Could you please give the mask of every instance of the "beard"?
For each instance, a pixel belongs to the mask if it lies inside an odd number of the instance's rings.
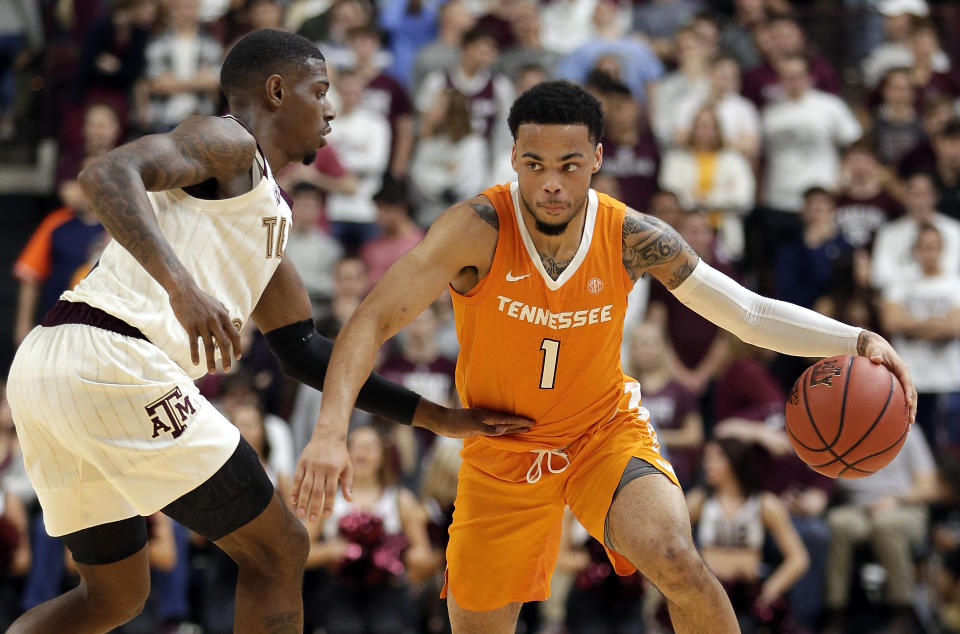
[[[527,212],[535,220],[535,229],[540,233],[549,236],[557,236],[563,234],[572,220],[573,216],[565,221],[558,223],[550,223],[542,221],[534,212],[532,207],[521,193],[520,199]]]
[[[317,149],[313,149],[306,153],[301,161],[305,165],[311,165],[315,162],[318,153]]]

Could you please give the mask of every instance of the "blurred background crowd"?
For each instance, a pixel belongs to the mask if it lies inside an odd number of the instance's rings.
[[[960,40],[960,2],[907,0],[0,0],[0,259],[12,274],[0,280],[0,365],[6,370],[16,346],[61,293],[86,274],[108,238],[76,184],[83,163],[138,135],[166,131],[191,114],[223,114],[218,68],[231,43],[253,28],[297,31],[317,43],[326,57],[338,116],[315,164],[290,166],[278,177],[293,197],[295,225],[286,251],[309,289],[319,330],[333,338],[367,291],[448,205],[512,177],[506,115],[514,96],[538,82],[558,77],[581,83],[601,100],[607,120],[603,165],[592,186],[675,226],[704,260],[756,290],[886,334],[910,366],[920,395],[919,417],[899,458],[867,480],[831,481],[810,471],[793,455],[783,425],[784,396],[810,360],[787,358],[746,346],[686,309],[658,284],[642,279],[631,296],[623,347],[623,370],[638,378],[661,444],[687,489],[695,536],[708,564],[728,589],[745,632],[960,632]],[[459,443],[356,413],[348,443],[357,475],[352,504],[339,497],[332,518],[308,526],[312,543],[304,589],[308,632],[376,634],[450,631],[439,594],[459,461]],[[598,544],[569,516],[550,601],[525,606],[518,631],[544,634],[670,632],[661,598],[640,576],[617,578]],[[312,429],[322,396],[283,377],[256,329],[247,328],[239,368],[201,380],[202,390],[242,430],[281,491],[288,490],[297,457]],[[124,632],[231,632],[235,567],[218,549],[161,515],[150,518],[151,597],[146,609]],[[40,511],[25,475],[9,410],[0,396],[0,626],[78,581],[61,542],[45,535]],[[382,350],[379,371],[435,401],[455,406],[454,373],[457,350],[449,296],[444,295]]]

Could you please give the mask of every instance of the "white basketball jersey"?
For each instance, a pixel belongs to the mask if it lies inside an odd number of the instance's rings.
[[[255,185],[248,193],[228,199],[210,200],[194,198],[181,189],[148,193],[162,232],[183,264],[201,289],[221,302],[226,308],[235,327],[245,324],[280,262],[291,227],[291,211],[259,148],[253,168]],[[193,379],[204,375],[207,365],[204,350],[200,346],[200,365],[191,363],[189,337],[171,309],[166,292],[125,248],[112,240],[105,249],[98,264],[74,289],[63,294],[62,299],[73,302],[84,302],[119,318],[140,330],[154,344],[163,350]]]

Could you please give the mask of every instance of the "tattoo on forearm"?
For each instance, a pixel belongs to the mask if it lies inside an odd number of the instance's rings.
[[[569,265],[572,260],[558,261],[547,255],[540,253],[540,257],[545,271],[555,282],[563,272]]]
[[[299,612],[292,611],[290,612],[281,613],[265,616],[264,621],[265,631],[271,634],[295,634],[301,632],[300,625],[300,616]]]
[[[622,227],[622,251],[623,265],[632,279],[636,282],[646,269],[674,263],[678,264],[665,284],[670,289],[677,288],[690,274],[696,261],[696,254],[691,247],[684,242],[673,228],[656,218],[648,215],[636,216],[628,214],[624,219]],[[694,256],[693,265],[689,260],[690,255]]]
[[[154,276],[174,266],[178,260],[159,227],[144,191],[166,190],[198,184],[224,174],[234,174],[250,167],[256,150],[253,138],[233,137],[216,127],[219,123],[201,120],[186,123],[169,135],[149,136],[110,152],[93,165],[81,183],[94,211],[110,234]]]
[[[499,219],[496,210],[490,205],[483,203],[470,203],[470,206],[482,220],[488,224],[496,230],[499,230]]]
[[[870,333],[864,330],[862,330],[858,338],[857,348],[857,352],[859,356],[866,356],[866,350],[871,340]]]

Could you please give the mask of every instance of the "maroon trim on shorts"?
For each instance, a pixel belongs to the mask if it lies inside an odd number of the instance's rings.
[[[125,336],[135,338],[150,342],[148,338],[137,328],[102,310],[82,302],[71,302],[60,299],[47,313],[41,321],[42,326],[49,327],[66,324],[82,324],[110,331]]]

